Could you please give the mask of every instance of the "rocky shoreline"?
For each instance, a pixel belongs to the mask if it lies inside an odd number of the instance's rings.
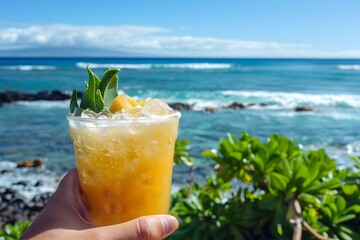
[[[21,196],[16,190],[9,188],[0,187],[0,228],[7,224],[13,224],[17,222],[25,221],[26,220],[33,221],[36,217],[39,214],[46,204],[52,193],[49,192],[36,195],[33,199],[28,200]]]
[[[1,162],[0,171],[0,228],[7,224],[12,224],[27,220],[33,221],[44,207],[54,191],[58,184],[60,177],[57,177],[53,174],[49,174],[44,165],[44,159],[38,158],[27,160],[16,163],[8,162]]]
[[[19,101],[38,101],[42,100],[49,101],[60,101],[69,100],[71,97],[70,93],[63,92],[58,90],[52,91],[43,91],[36,93],[23,93],[15,91],[10,91],[0,92],[0,107],[5,104],[8,104]],[[264,108],[270,105],[263,103],[256,103],[258,104],[250,103],[244,103],[234,102],[230,104],[222,107],[220,107],[224,109],[239,110],[255,107],[259,107]],[[194,110],[195,104],[191,104],[176,102],[174,103],[169,103],[169,106],[178,111],[185,111]],[[293,111],[300,112],[312,112],[316,110],[311,107],[305,106],[299,106],[292,108]],[[204,107],[202,110],[209,113],[217,111],[220,108],[210,107]],[[82,93],[78,91],[78,97],[81,97]]]

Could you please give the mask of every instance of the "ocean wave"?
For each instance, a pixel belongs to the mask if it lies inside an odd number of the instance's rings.
[[[229,69],[233,67],[233,65],[232,64],[222,63],[186,63],[164,64],[129,64],[107,63],[93,63],[79,62],[75,64],[79,68],[86,68],[87,65],[94,69],[99,68],[108,68],[108,67],[124,69],[138,69],[136,70],[147,69],[161,68],[172,69],[186,69],[203,70],[210,69],[208,70],[225,69]]]
[[[344,64],[342,65],[337,65],[337,68],[343,70],[356,70],[356,71],[360,70],[360,65],[354,64],[350,65],[346,65]]]
[[[51,70],[56,70],[56,68],[55,66],[37,65],[15,65],[11,66],[1,66],[0,69],[11,70],[27,71],[40,70],[38,71]]]
[[[312,111],[306,112],[305,112],[285,111],[278,111],[280,112],[276,112],[273,114],[277,117],[289,118],[293,118],[301,116],[312,116],[320,118],[329,118],[335,120],[360,120],[360,116],[356,112],[354,113],[350,113],[334,111],[324,112],[310,112]]]
[[[28,200],[32,199],[35,195],[47,192],[54,192],[58,184],[57,180],[59,176],[54,172],[48,170],[44,168],[30,169],[32,168],[16,168],[16,163],[11,162],[7,161],[0,161],[0,170],[12,170],[5,174],[0,174],[0,187],[10,188],[16,190],[20,195],[24,197]],[[40,186],[36,186],[36,183],[40,181],[44,183],[44,184]],[[20,182],[29,183],[25,185],[16,184]]]
[[[231,96],[235,96],[239,97],[254,101],[271,102],[290,107],[294,107],[302,105],[321,106],[336,106],[341,104],[356,108],[360,107],[360,95],[340,94],[314,94],[291,92],[279,92],[257,91],[240,91],[228,90],[226,91],[221,91],[221,94]]]
[[[60,101],[52,101],[40,100],[38,101],[20,101],[16,102],[16,104],[29,107],[44,108],[68,108],[70,103],[70,100]]]
[[[218,109],[226,107],[228,105],[227,103],[214,100],[210,101],[209,100],[197,99],[186,99],[188,100],[184,101],[179,100],[179,102],[183,102],[187,104],[192,105],[193,107],[192,109],[195,111],[202,111],[208,108],[214,109]]]
[[[350,143],[345,146],[345,148],[348,154],[353,154],[360,155],[360,141],[357,141]]]
[[[79,62],[75,65],[79,68],[83,68],[84,70],[87,66],[88,64],[92,69],[105,68],[112,68],[129,69],[149,69],[151,68],[151,64],[127,64],[109,63],[102,63],[104,64],[94,63]]]
[[[179,92],[156,90],[130,90],[124,91],[132,96],[137,100],[149,98],[163,98],[170,103],[175,103],[177,102],[192,105],[192,110],[199,111],[209,108],[217,109],[226,108],[233,103],[240,103],[245,105],[247,109],[272,110],[293,110],[294,108],[303,106],[313,108],[322,112],[332,112],[338,109],[360,108],[360,95],[340,94],[315,94],[291,92],[248,91],[237,91],[233,90],[219,91],[177,91]],[[15,104],[17,104],[31,107],[34,106],[42,108],[66,108],[69,104],[69,100],[63,101],[48,101],[43,100],[39,101],[20,101]],[[345,117],[340,114],[336,116],[334,112],[333,118],[338,118]],[[118,94],[125,93],[121,89]]]
[[[180,64],[154,64],[154,67],[157,68],[168,68],[189,69],[228,69],[232,68],[232,64],[218,63],[186,63]]]

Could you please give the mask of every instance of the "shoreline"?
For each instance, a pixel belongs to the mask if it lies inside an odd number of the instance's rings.
[[[60,176],[54,172],[46,168],[42,159],[33,159],[16,163],[5,161],[0,161],[0,228],[7,224],[13,224],[20,221],[28,220],[33,221],[46,204],[48,200],[57,187],[62,176]]]
[[[6,225],[27,220],[33,221],[44,207],[51,196],[57,188],[61,180],[68,170],[56,171],[48,167],[46,161],[40,158],[36,158],[34,159],[27,160],[16,162],[18,163],[7,161],[0,161],[0,229]],[[183,185],[187,184],[186,180],[188,177],[189,171],[187,168],[178,166],[174,171],[180,173],[182,177],[173,175],[173,181],[171,191],[173,193],[178,191]],[[202,171],[197,172],[197,181],[201,182],[204,174]],[[40,164],[37,162],[41,160]]]
[[[26,93],[15,91],[8,91],[0,92],[0,107],[6,104],[10,104],[15,102],[24,101],[32,102],[37,101],[63,101],[72,99],[70,93],[57,90],[53,90],[51,91],[42,91],[35,93]],[[242,110],[252,108],[264,108],[275,105],[270,105],[266,103],[249,103],[233,102],[227,105],[216,107],[203,107],[202,110],[204,112],[211,113],[221,109]],[[180,102],[173,102],[167,104],[175,110],[180,111],[197,111],[195,104],[184,103]],[[315,108],[307,106],[296,106],[290,109],[296,112],[314,112],[317,110]],[[81,98],[83,92],[78,92],[78,97]]]

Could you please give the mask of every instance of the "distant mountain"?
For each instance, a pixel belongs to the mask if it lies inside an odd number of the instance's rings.
[[[19,49],[7,50],[0,50],[0,57],[151,57],[151,55],[146,53],[142,54],[133,52],[128,52],[112,50],[108,50],[93,48],[66,47],[40,47],[38,48]]]

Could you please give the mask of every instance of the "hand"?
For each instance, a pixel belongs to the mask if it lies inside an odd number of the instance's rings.
[[[34,239],[38,240],[45,239],[91,239],[98,240],[102,239],[121,240],[129,239],[132,240],[139,239],[143,240],[158,239],[162,239],[166,237],[176,230],[178,226],[177,219],[169,215],[157,215],[141,217],[124,223],[109,226],[99,227],[92,223],[85,207],[81,200],[78,179],[77,170],[73,169],[66,175],[60,183],[58,188],[49,200],[46,206],[20,239]]]

